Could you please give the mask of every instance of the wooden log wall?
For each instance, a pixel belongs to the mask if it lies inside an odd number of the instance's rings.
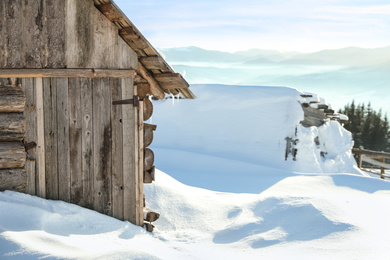
[[[23,113],[25,105],[25,97],[21,86],[21,82],[15,79],[0,78],[0,191],[7,190],[12,190],[22,192],[26,192],[27,184],[27,176],[24,168],[26,163],[26,154],[23,142],[26,130],[26,122]]]
[[[302,108],[304,112],[304,119],[300,122],[303,126],[308,127],[314,126],[319,127],[324,123],[326,119],[337,121],[341,124],[347,123],[348,121],[347,116],[343,115],[337,113],[329,107],[329,104],[322,103],[323,101],[314,94],[307,93],[300,96],[304,99],[301,102]]]

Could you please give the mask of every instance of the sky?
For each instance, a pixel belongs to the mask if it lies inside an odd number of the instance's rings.
[[[182,1],[176,0],[142,0],[115,0],[116,3],[151,43],[155,48],[163,48],[195,46],[207,49],[233,52],[255,48],[288,51],[313,52],[324,49],[334,49],[352,46],[371,48],[390,46],[390,2],[386,0],[286,0],[245,0],[239,1],[227,0],[223,1],[215,0]]]

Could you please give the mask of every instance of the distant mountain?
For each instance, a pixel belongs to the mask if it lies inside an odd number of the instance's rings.
[[[173,48],[160,50],[165,54],[167,60],[177,72],[187,72],[185,77],[190,84],[199,83],[242,84],[277,86],[290,86],[305,91],[314,92],[326,97],[338,108],[342,107],[353,99],[358,103],[371,101],[375,109],[381,108],[390,115],[390,90],[390,46],[381,48],[371,49],[354,47],[332,50],[324,50],[312,53],[284,52],[273,50],[254,49],[232,53],[207,50],[196,47]]]
[[[374,65],[384,63],[390,61],[390,46],[381,48],[370,49],[366,48],[352,47],[330,50],[324,50],[312,53],[287,52],[283,52],[272,50],[253,49],[246,51],[241,51],[233,53],[211,50],[207,50],[192,46],[190,47],[173,48],[165,49],[161,49],[168,61],[176,64],[186,62],[207,62],[230,63],[257,64],[272,63],[276,62],[282,64],[321,65],[340,65],[351,66]]]
[[[175,48],[161,49],[161,51],[166,57],[169,62],[226,62],[234,63],[239,62],[245,62],[250,61],[256,59],[263,59],[268,60],[274,62],[278,62],[293,57],[300,53],[294,52],[283,52],[272,50],[253,49],[245,51],[241,51],[233,53],[211,50],[207,50],[197,47],[191,46],[189,47],[183,47]]]

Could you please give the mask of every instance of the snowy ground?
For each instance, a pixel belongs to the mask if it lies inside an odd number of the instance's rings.
[[[45,200],[27,195],[8,191],[0,193],[0,259],[216,259],[387,259],[390,253],[390,226],[386,224],[390,216],[390,182],[367,176],[357,170],[350,152],[352,141],[349,134],[335,122],[328,122],[320,128],[304,128],[297,125],[303,116],[298,103],[301,93],[295,89],[283,88],[251,87],[212,85],[201,85],[193,87],[198,100],[181,100],[173,105],[171,100],[155,104],[155,113],[152,119],[158,126],[153,145],[157,167],[166,172],[156,171],[156,182],[145,186],[147,206],[162,214],[153,233],[148,233],[141,228],[65,202]],[[286,136],[299,138],[297,160],[284,159]],[[313,140],[318,136],[319,142]]]

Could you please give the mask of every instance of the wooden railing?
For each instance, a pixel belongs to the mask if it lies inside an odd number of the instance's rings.
[[[353,148],[352,151],[357,162],[358,166],[360,169],[376,175],[380,175],[381,179],[390,178],[390,175],[387,175],[384,171],[390,169],[390,153],[367,150],[362,148]],[[380,169],[380,173],[370,170],[368,169]]]

